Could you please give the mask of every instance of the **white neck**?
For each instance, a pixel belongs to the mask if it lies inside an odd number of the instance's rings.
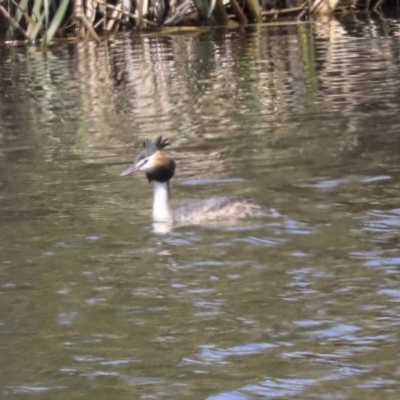
[[[153,208],[152,213],[153,221],[158,222],[165,222],[172,221],[172,212],[169,203],[170,192],[169,187],[169,182],[160,182],[154,181],[153,186]]]

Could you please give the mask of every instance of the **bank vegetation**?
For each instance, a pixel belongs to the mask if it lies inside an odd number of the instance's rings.
[[[383,0],[366,0],[361,5],[359,0],[72,0],[0,0],[0,37],[10,41],[21,40],[34,43],[38,41],[45,46],[56,38],[67,38],[72,39],[85,38],[99,41],[108,33],[120,30],[133,30],[140,31],[169,26],[177,26],[204,25],[233,27],[276,20],[284,20],[301,21],[335,13],[379,8]]]

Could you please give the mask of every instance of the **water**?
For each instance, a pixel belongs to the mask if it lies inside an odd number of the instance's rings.
[[[399,26],[397,20],[365,20],[359,15],[358,20],[255,28],[242,31],[210,31],[176,32],[139,37],[121,34],[101,44],[56,45],[47,53],[23,47],[0,49],[0,335],[0,398],[73,399],[77,398],[246,400],[258,398],[337,399],[398,399],[400,395],[399,327],[400,323],[399,248],[400,207],[399,166]],[[151,222],[151,189],[143,176],[118,177],[145,139],[161,133],[171,139],[169,151],[179,166],[172,187],[175,204],[218,194],[240,194],[275,208],[285,217],[281,220],[249,221],[244,224],[180,228],[163,235],[154,232]]]

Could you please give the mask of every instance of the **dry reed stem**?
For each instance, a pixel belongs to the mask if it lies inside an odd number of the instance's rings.
[[[187,12],[191,8],[192,4],[194,8],[194,6],[191,0],[187,0],[184,2],[176,7],[172,15],[165,20],[164,23],[165,26],[171,25],[175,25],[180,22],[184,19]]]
[[[81,20],[81,17],[83,13],[83,5],[82,0],[76,0],[75,3],[75,15],[77,20]],[[83,22],[84,21],[81,21],[82,23],[83,24],[78,27],[78,32],[79,32],[78,36],[80,37],[84,37],[86,32],[85,33],[85,28]]]
[[[307,4],[309,4],[307,0],[303,3],[303,11],[298,15],[297,20],[298,21],[302,19],[307,12],[308,11],[310,11],[308,7],[307,8]]]
[[[243,10],[238,3],[237,0],[230,0],[230,3],[234,12],[238,19],[240,24],[245,25],[249,24],[248,23],[248,19],[246,15]]]
[[[312,0],[307,0],[308,5],[308,9],[311,14],[312,7],[313,5]]]
[[[104,26],[104,21],[105,17],[101,18],[93,27],[95,29],[97,28],[103,23]]]
[[[82,13],[79,18],[80,18],[82,22],[85,26],[89,32],[92,37],[97,41],[101,41],[100,37],[97,34],[94,29],[92,25],[85,15]]]
[[[109,9],[114,10],[117,8],[113,6],[108,4],[101,0],[93,0],[97,3],[104,6]],[[140,19],[139,18],[138,16],[129,12],[122,10],[122,11],[118,9],[123,15],[128,16],[136,20]],[[152,26],[158,26],[158,24],[149,20],[145,19],[146,18],[141,18],[142,20],[143,21]]]
[[[12,0],[12,2],[15,6],[16,7],[20,10],[22,14],[29,23],[36,23],[33,20],[26,11],[23,10],[18,3],[14,0]],[[17,23],[19,22],[15,20]]]
[[[88,0],[85,2],[85,6],[86,16],[91,24],[93,24],[96,14],[96,9],[97,5],[94,5],[94,1],[92,0]]]
[[[6,19],[8,19],[15,29],[19,30],[23,35],[25,38],[29,40],[30,38],[26,31],[20,26],[18,22],[14,20],[14,19],[7,11],[4,7],[0,5],[0,12],[4,15]]]
[[[137,23],[136,30],[139,31],[142,27],[143,19],[143,15],[144,1],[146,0],[138,0],[137,7],[137,11],[136,9],[137,15]]]
[[[310,10],[311,13],[317,15],[328,15],[333,13],[334,12],[339,1],[337,0],[315,0]],[[378,0],[378,2],[380,1],[382,0]]]
[[[116,7],[116,9],[112,11],[111,16],[110,16],[106,26],[106,30],[109,31],[111,31],[116,22],[120,16],[121,14],[121,3],[119,3]]]
[[[279,10],[262,11],[261,14],[261,15],[266,16],[277,16],[281,14],[287,14],[305,10],[304,5],[303,6],[297,7],[287,8]]]

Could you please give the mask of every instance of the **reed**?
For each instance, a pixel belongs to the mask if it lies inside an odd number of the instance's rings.
[[[0,32],[5,32],[6,39],[11,40],[20,39],[35,43],[38,39],[44,47],[56,38],[68,38],[74,40],[81,38],[90,39],[98,41],[109,32],[125,29],[141,30],[163,26],[186,25],[190,24],[203,25],[226,26],[232,18],[236,20],[236,24],[245,25],[249,23],[258,23],[281,17],[290,18],[294,20],[302,19],[306,16],[316,18],[321,14],[332,14],[339,5],[339,0],[4,0],[0,1]],[[276,4],[285,2],[283,7]]]

